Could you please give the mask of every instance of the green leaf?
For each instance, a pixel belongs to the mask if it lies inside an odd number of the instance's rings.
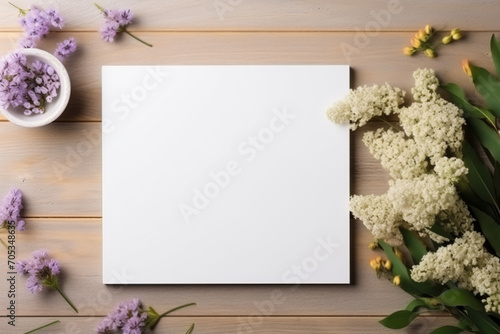
[[[469,185],[473,192],[483,200],[493,207],[496,205],[496,200],[494,195],[493,178],[484,163],[480,160],[472,146],[465,141],[463,142],[463,160],[468,170],[467,178],[469,182]]]
[[[470,67],[474,84],[478,92],[482,95],[485,100],[488,107],[492,112],[495,116],[500,118],[500,83],[493,75],[483,68],[471,65]]]
[[[467,306],[473,309],[480,311],[484,311],[484,306],[469,290],[460,288],[452,288],[454,289],[449,289],[444,292],[439,296],[435,298],[442,303],[447,306]]]
[[[477,311],[469,307],[465,307],[467,313],[472,321],[480,331],[483,334],[500,334],[500,327],[491,319],[483,312]]]
[[[429,333],[432,334],[456,334],[460,333],[464,331],[465,330],[455,326],[442,326]]]
[[[491,125],[495,124],[495,116],[489,111],[471,104],[468,100],[463,89],[459,86],[453,83],[449,83],[440,87],[448,92],[451,102],[463,110],[466,114],[466,116],[477,118],[487,118]]]
[[[436,222],[429,230],[441,236],[450,240],[453,240],[453,238],[452,234],[443,229],[443,227],[441,226]]]
[[[379,321],[381,324],[388,328],[395,329],[399,329],[403,328],[407,326],[416,318],[418,314],[410,311],[405,310],[401,310],[393,313],[385,318]]]
[[[191,334],[193,332],[195,324],[193,322],[190,327],[188,329],[186,333],[187,334]]]
[[[500,257],[500,225],[490,216],[478,209],[473,206],[469,206],[470,209],[478,222],[482,232],[490,244],[497,254]]]
[[[497,40],[494,35],[492,35],[490,43],[491,52],[493,61],[495,66],[498,77],[500,77],[500,41]]]
[[[424,300],[420,299],[417,298],[410,302],[405,309],[406,310],[412,312],[416,310],[417,308],[422,307],[426,307],[428,306],[426,302]]]
[[[419,296],[426,295],[435,296],[439,294],[441,290],[439,287],[430,285],[429,283],[421,282],[416,282],[412,280],[408,269],[402,261],[398,258],[394,252],[392,247],[386,243],[379,239],[379,243],[382,248],[391,262],[392,264],[392,270],[395,275],[399,275],[401,280],[400,287],[405,291],[415,296]]]
[[[400,228],[401,234],[402,232],[404,242],[411,254],[414,264],[418,264],[422,258],[427,252],[426,248],[419,238],[415,234],[408,230],[404,228]]]
[[[499,135],[495,129],[489,126],[484,122],[478,119],[470,118],[467,123],[470,125],[481,144],[483,146],[488,150],[495,161],[500,162],[500,139]]]
[[[494,186],[496,194],[497,203],[500,203],[500,163],[495,163],[494,170],[493,178],[494,182]]]

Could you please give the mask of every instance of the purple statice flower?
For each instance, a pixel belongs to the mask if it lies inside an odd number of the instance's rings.
[[[119,24],[115,21],[111,20],[106,20],[104,26],[100,29],[102,39],[107,42],[113,42],[119,28]]]
[[[36,59],[32,64],[27,64],[26,58],[21,52],[14,52],[0,62],[0,104],[5,108],[22,106],[26,115],[41,113],[45,112],[45,104],[51,102],[57,96],[57,92],[60,86],[60,78],[53,68],[49,65]],[[61,50],[62,53],[67,53],[76,46],[74,40],[62,45]]]
[[[61,272],[59,262],[54,259],[49,258],[47,251],[39,249],[33,252],[31,258],[27,260],[23,260],[16,262],[16,270],[22,275],[27,276],[26,286],[29,291],[34,294],[41,292],[44,287],[52,288],[59,292],[72,308],[78,313],[78,311],[65,295],[64,295],[59,286],[59,281],[58,277]]]
[[[105,9],[99,5],[95,4],[98,9],[104,14],[105,20],[104,24],[100,31],[102,39],[107,42],[114,42],[115,37],[118,32],[123,32],[127,34],[135,39],[148,46],[152,47],[152,45],[135,36],[127,30],[127,26],[131,24],[134,16],[130,9]]]
[[[16,229],[20,231],[24,231],[25,227],[25,221],[21,219],[20,211],[21,211],[23,207],[22,202],[22,192],[18,189],[11,189],[4,199],[2,204],[0,207],[0,227],[7,227],[8,222],[14,222]]]
[[[118,305],[116,309],[109,313],[107,317],[103,319],[97,328],[97,334],[106,333],[120,333],[141,334],[146,328],[147,312],[143,309],[139,299],[132,299],[131,301],[123,302]]]
[[[24,30],[24,35],[20,42],[21,47],[27,48],[31,47],[35,47],[39,40],[47,35],[52,29],[56,28],[61,29],[64,24],[64,20],[55,9],[45,10],[32,5],[29,10],[20,10],[20,13],[24,15],[19,21]]]
[[[54,53],[54,54],[58,59],[62,61],[66,59],[70,54],[76,51],[77,45],[75,39],[72,37],[69,38],[60,43],[57,43],[57,47]]]
[[[139,299],[133,299],[129,301],[121,303],[100,322],[96,329],[96,334],[107,334],[111,333],[124,334],[142,334],[154,329],[161,318],[172,312],[185,307],[197,304],[191,303],[176,307],[162,314],[158,313],[151,307],[144,309]],[[194,327],[194,323],[191,327]]]

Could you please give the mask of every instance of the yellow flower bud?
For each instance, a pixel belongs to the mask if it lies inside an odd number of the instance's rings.
[[[428,57],[432,58],[436,57],[436,52],[435,54],[434,50],[429,48],[430,49],[426,49],[424,52]]]
[[[377,260],[377,263],[383,262],[381,261],[383,260],[381,256],[377,256],[375,259],[376,262]]]
[[[426,34],[424,30],[420,29],[415,35],[416,38],[422,40],[425,38]]]
[[[402,253],[398,248],[394,248],[394,252],[397,257],[403,262],[404,262],[403,254]]]
[[[462,66],[463,70],[468,76],[472,78],[472,73],[470,68],[469,63],[467,59],[464,59],[462,62]]]
[[[460,28],[454,28],[456,29],[452,29],[450,33],[450,35],[453,35],[458,33],[459,35],[460,31],[461,33]]]
[[[380,269],[380,262],[376,261],[376,259],[371,259],[369,263],[372,268],[373,269],[378,272]]]
[[[375,242],[371,242],[369,245],[369,248],[372,250],[374,250],[378,248],[379,247],[378,242],[374,241]]]
[[[401,280],[399,275],[396,275],[393,279],[393,284],[399,286],[401,284]]]
[[[444,44],[449,44],[453,39],[451,35],[443,37],[442,42]]]
[[[412,46],[415,48],[419,48],[421,45],[421,41],[419,39],[413,38],[412,37],[411,42]]]
[[[412,47],[407,47],[403,48],[403,53],[408,56],[412,56],[416,51],[416,49]]]
[[[455,33],[451,35],[453,39],[454,40],[458,40],[462,38],[462,34],[460,32],[456,32],[458,33]]]
[[[426,25],[424,31],[425,29],[426,34],[431,34],[435,31],[434,30],[430,25]]]
[[[391,270],[392,268],[392,264],[390,260],[386,260],[384,264],[384,268],[387,270]]]

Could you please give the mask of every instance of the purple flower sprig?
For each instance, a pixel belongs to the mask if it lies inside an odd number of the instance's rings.
[[[30,259],[16,262],[16,270],[22,275],[28,276],[26,286],[30,292],[34,294],[42,291],[44,287],[48,287],[57,291],[73,309],[77,313],[79,312],[62,291],[59,286],[59,281],[58,277],[61,273],[59,262],[54,259],[50,259],[47,252],[44,250],[36,250]]]
[[[139,299],[133,299],[129,301],[120,303],[117,308],[108,314],[108,316],[103,319],[96,329],[97,334],[119,333],[124,334],[142,334],[154,329],[158,323],[160,319],[175,311],[189,306],[196,305],[196,303],[190,303],[176,307],[162,314],[160,314],[150,306],[148,309],[145,309]],[[191,333],[193,331],[194,325],[193,323],[188,330],[187,334]]]
[[[20,23],[24,30],[24,35],[19,44],[24,48],[35,48],[39,40],[47,35],[53,28],[61,29],[64,25],[64,21],[61,15],[54,9],[45,10],[35,6],[30,6],[30,9],[23,9],[10,2],[8,3],[19,10],[19,15],[21,16]]]
[[[14,108],[20,106],[24,108],[24,115],[39,114],[44,113],[46,103],[50,103],[57,96],[57,92],[60,86],[60,79],[54,68],[43,62],[36,60],[29,65],[25,55],[19,52],[13,52],[0,61],[0,105],[6,109],[10,107]]]
[[[64,18],[54,9],[45,10],[35,6],[31,6],[30,9],[23,9],[10,2],[8,3],[19,10],[19,16],[21,16],[20,23],[23,28],[24,32],[23,36],[20,41],[20,46],[23,48],[35,48],[40,40],[47,35],[54,29],[62,29],[64,25]],[[58,44],[54,54],[57,58],[62,61],[66,59],[70,54],[76,51],[76,43],[73,37],[72,37]]]
[[[102,7],[96,3],[94,3],[97,8],[101,11],[105,18],[104,26],[100,30],[102,39],[107,42],[114,42],[115,37],[118,32],[122,32],[126,34],[147,46],[153,47],[153,45],[144,41],[128,31],[127,26],[131,23],[133,18],[133,14],[130,9],[106,9]]]
[[[5,229],[9,231],[9,242],[11,246],[10,248],[1,238],[0,241],[8,250],[12,248],[12,230],[25,231],[25,221],[21,217],[20,212],[23,208],[22,199],[22,192],[18,189],[11,189],[5,197],[0,207],[0,229]]]

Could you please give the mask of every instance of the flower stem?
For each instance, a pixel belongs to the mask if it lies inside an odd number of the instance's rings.
[[[167,311],[160,315],[151,307],[149,309],[148,313],[151,318],[151,320],[149,324],[149,328],[152,330],[154,329],[160,320],[162,318],[171,313],[175,311],[189,306],[196,305],[196,303],[189,303],[174,308]]]
[[[124,27],[121,27],[120,25],[120,30],[128,35],[133,38],[147,46],[152,47],[153,47],[153,45],[149,43],[148,43],[141,39],[131,33]]]
[[[161,318],[173,312],[178,310],[189,306],[196,305],[196,303],[190,303],[186,304],[179,306],[167,311],[159,316],[159,318]]]
[[[8,249],[8,245],[1,239],[0,238],[0,243],[5,246],[6,249]]]
[[[73,309],[77,314],[78,312],[78,310],[76,308],[71,302],[59,288],[57,285],[55,285],[53,286],[55,290],[59,292],[60,294]]]
[[[17,6],[10,2],[7,2],[14,7],[19,10],[19,15],[25,16],[30,10],[29,9],[27,10],[21,8]]]
[[[194,329],[195,324],[193,322],[192,325],[191,325],[186,333],[187,334],[191,334]]]
[[[59,322],[61,321],[57,320],[55,321],[54,321],[50,323],[37,328],[30,331],[23,333],[26,334],[34,333],[34,332],[47,327],[57,323],[61,323]]]
[[[96,6],[104,15],[105,13],[105,9],[101,6],[96,3],[93,4]]]

